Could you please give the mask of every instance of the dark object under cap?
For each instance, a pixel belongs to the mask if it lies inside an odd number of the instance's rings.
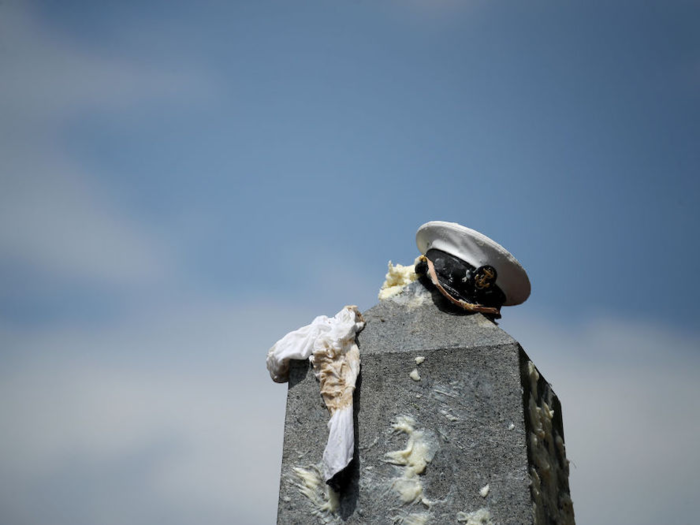
[[[416,272],[428,275],[433,283],[448,300],[466,310],[482,312],[500,318],[500,307],[520,304],[526,300],[530,293],[530,283],[526,272],[517,260],[499,244],[480,233],[455,223],[432,221],[421,226],[416,235],[416,241],[419,249],[424,256],[416,267]]]

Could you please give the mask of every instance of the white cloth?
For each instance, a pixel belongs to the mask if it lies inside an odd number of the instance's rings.
[[[290,360],[295,359],[301,360],[310,359],[314,367],[315,374],[320,383],[322,395],[331,414],[329,424],[329,437],[323,457],[324,469],[324,477],[326,481],[345,468],[353,458],[354,446],[353,412],[352,397],[360,367],[359,350],[356,344],[356,335],[364,326],[364,322],[356,307],[346,306],[332,318],[321,316],[315,318],[311,324],[289,333],[275,344],[267,354],[267,367],[271,377],[276,382],[288,382]]]
[[[347,466],[353,458],[354,444],[353,404],[351,404],[334,412],[331,417],[328,423],[329,435],[326,447],[323,456],[323,460],[324,480],[327,481]]]

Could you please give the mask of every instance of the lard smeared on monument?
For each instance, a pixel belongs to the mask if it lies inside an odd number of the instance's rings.
[[[313,524],[377,525],[387,523],[410,525],[521,523],[525,525],[574,524],[560,404],[549,384],[542,378],[520,345],[493,322],[501,316],[501,307],[522,304],[530,295],[530,282],[524,268],[507,250],[482,234],[455,223],[435,221],[420,226],[415,238],[420,254],[412,265],[390,265],[376,305],[362,315],[355,306],[346,306],[333,317],[319,316],[309,324],[284,336],[267,353],[267,367],[274,382],[289,382],[277,525]],[[361,346],[363,355],[361,393],[358,385]]]
[[[284,382],[288,380],[290,360],[309,360],[313,365],[315,374],[320,383],[321,393],[332,418],[328,421],[329,437],[323,457],[323,474],[326,482],[346,467],[353,458],[354,446],[353,407],[353,395],[360,368],[359,350],[356,343],[356,335],[364,326],[364,321],[356,306],[346,306],[332,318],[321,316],[314,319],[311,324],[287,334],[270,349],[267,356],[267,367],[272,379],[276,382]]]
[[[379,300],[385,300],[395,296],[401,292],[408,284],[417,280],[419,276],[415,273],[414,266],[420,261],[417,257],[413,265],[405,266],[400,264],[394,265],[389,260],[388,267],[388,271],[383,284],[378,295]]]

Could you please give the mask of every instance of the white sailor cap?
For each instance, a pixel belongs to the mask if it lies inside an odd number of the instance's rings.
[[[495,283],[505,296],[504,306],[510,306],[523,303],[530,295],[531,287],[527,274],[516,258],[500,245],[491,239],[476,231],[456,223],[440,221],[431,221],[421,226],[417,231],[416,238],[418,248],[424,256],[431,250],[439,250],[467,263],[477,269],[484,267],[493,267],[497,273]]]

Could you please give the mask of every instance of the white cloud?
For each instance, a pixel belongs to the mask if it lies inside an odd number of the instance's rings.
[[[700,509],[695,496],[700,490],[697,472],[700,467],[700,452],[697,447],[697,438],[700,434],[700,383],[697,379],[700,368],[700,338],[651,322],[636,322],[612,317],[592,322],[584,326],[555,327],[538,318],[520,318],[507,324],[509,332],[518,339],[545,376],[553,385],[562,402],[568,457],[572,460],[571,483],[576,512],[580,522],[605,524],[624,523],[651,524],[661,522],[693,522]]]
[[[0,169],[4,175],[0,178],[0,250],[2,259],[39,269],[47,274],[62,277],[79,278],[88,282],[112,285],[138,284],[158,279],[170,272],[166,248],[121,212],[96,188],[73,162],[46,148],[38,149],[40,157],[34,157],[28,151],[18,152],[10,150],[12,146],[0,147]]]
[[[295,305],[232,306],[204,298],[181,297],[183,307],[152,312],[144,305],[131,311],[132,316],[108,326],[77,325],[24,331],[0,325],[4,363],[0,375],[0,418],[3,422],[0,451],[0,522],[93,524],[97,523],[273,523],[275,514],[282,441],[284,388],[269,381],[264,366],[264,352],[276,338],[319,315]],[[211,88],[187,73],[172,73],[103,57],[78,48],[37,26],[24,6],[5,2],[0,7],[0,61],[3,65],[0,99],[0,260],[34,266],[51,275],[121,286],[152,282],[175,271],[167,248],[111,201],[91,175],[63,150],[58,138],[65,120],[86,111],[123,110],[154,99],[199,96]],[[693,522],[700,512],[697,439],[700,432],[699,338],[651,322],[632,323],[613,318],[580,327],[556,328],[539,318],[523,318],[509,312],[503,324],[522,344],[561,397],[572,473],[572,491],[579,523],[622,523]],[[333,259],[320,259],[309,263],[333,297],[374,296],[383,278],[379,271],[372,291],[364,277]]]
[[[48,27],[39,23],[29,4],[21,1],[8,1],[0,5],[0,54],[3,66],[3,81],[0,85],[0,106],[3,112],[3,131],[7,131],[9,124],[39,126],[60,125],[62,119],[93,108],[103,111],[128,109],[143,101],[169,99],[175,101],[184,97],[200,97],[214,94],[210,79],[203,79],[201,72],[165,70],[162,65],[149,64],[142,59],[138,64],[133,60],[102,56],[85,46],[78,46]]]
[[[203,98],[212,94],[212,85],[199,74],[183,71],[175,73],[114,58],[105,58],[83,47],[76,47],[36,23],[27,4],[19,1],[0,4],[0,59],[3,79],[0,86],[0,194],[0,259],[39,268],[49,275],[86,278],[96,282],[122,286],[129,283],[138,285],[167,275],[171,265],[167,248],[121,211],[101,188],[97,174],[87,172],[65,150],[61,138],[66,120],[82,117],[88,111],[112,112],[138,109],[140,104],[157,100],[183,101]]]
[[[174,523],[274,523],[277,496],[286,387],[271,382],[264,367],[264,354],[271,344],[289,330],[307,323],[318,312],[302,311],[298,305],[258,305],[242,307],[202,301],[142,319],[138,316],[111,327],[0,332],[14,349],[0,376],[0,418],[5,422],[0,453],[0,486],[8,488],[0,505],[5,516],[26,516],[29,523],[148,523],[159,514]],[[700,489],[696,474],[700,464],[700,455],[695,447],[700,428],[697,338],[657,326],[612,320],[566,329],[552,327],[539,318],[514,318],[510,327],[562,399],[569,458],[573,460],[571,485],[579,522],[653,524],[667,515],[672,522],[689,521],[700,510],[693,495]],[[51,494],[62,495],[64,521],[52,519],[60,505]]]
[[[241,308],[196,304],[108,327],[35,330],[0,330],[0,336],[13,350],[0,375],[0,418],[5,422],[0,453],[0,487],[8,488],[0,498],[0,517],[23,516],[28,523],[151,523],[153,514],[164,516],[169,523],[273,523],[276,506],[286,387],[272,383],[265,368],[266,349],[287,331],[309,322],[314,315],[300,308],[262,305]],[[91,494],[90,498],[62,494],[62,488],[73,485],[78,494]],[[139,486],[138,493],[129,493],[134,483]],[[63,504],[70,510],[58,512]]]
[[[41,373],[27,372],[2,385],[4,422],[12,422],[12,428],[5,431],[2,470],[29,490],[18,498],[21,504],[46,497],[41,491],[47,479],[57,483],[72,483],[69,465],[75,464],[99,474],[98,480],[109,487],[132,457],[157,457],[166,452],[145,474],[150,499],[166,513],[181,506],[205,509],[214,514],[225,514],[234,519],[252,511],[269,522],[274,504],[267,482],[279,475],[274,460],[280,439],[283,414],[282,396],[272,396],[245,379],[236,381],[230,370],[197,374],[180,371],[151,371],[134,368],[121,370],[70,363],[61,369]],[[266,507],[260,510],[248,508],[249,502],[267,499]],[[75,516],[80,515],[83,501],[72,501]],[[105,510],[97,506],[92,522],[101,524],[100,514]],[[118,498],[118,494],[103,494],[100,499]],[[4,508],[18,505],[6,500]],[[48,508],[40,512],[52,513],[55,509]],[[175,452],[166,453],[171,444]]]

